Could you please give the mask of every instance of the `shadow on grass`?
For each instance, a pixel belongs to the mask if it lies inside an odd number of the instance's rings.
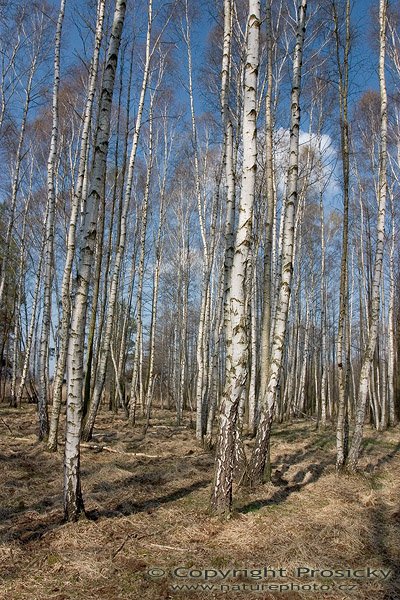
[[[124,487],[129,487],[138,485],[152,487],[165,485],[166,480],[161,473],[152,471],[145,473],[139,473],[127,478],[122,479],[115,482],[109,482],[105,481],[96,483],[92,486],[91,491],[92,494],[111,492],[120,490]]]
[[[55,506],[56,502],[49,498],[45,498],[32,506],[27,505],[21,501],[17,506],[9,507],[5,507],[0,509],[0,523],[8,520],[16,516],[32,511],[34,511],[40,514],[46,512],[50,508]]]
[[[89,520],[96,521],[101,517],[110,518],[125,516],[141,512],[151,512],[161,506],[175,501],[188,495],[194,491],[205,487],[209,485],[210,479],[195,482],[189,486],[182,487],[165,495],[136,502],[127,501],[116,504],[114,507],[97,510],[91,510],[85,511],[85,515]],[[62,512],[60,508],[56,514],[49,515],[44,521],[36,522],[31,520],[10,530],[5,539],[12,539],[20,541],[22,543],[27,543],[39,539],[48,533],[56,529],[65,524],[62,517]]]
[[[306,425],[302,426],[294,427],[293,428],[287,427],[282,428],[280,423],[274,428],[272,429],[271,434],[271,438],[279,438],[287,442],[298,440],[302,434],[310,435],[310,427]]]
[[[210,479],[206,479],[195,482],[188,486],[183,487],[159,497],[136,502],[134,501],[126,501],[119,503],[114,507],[105,509],[89,511],[86,514],[89,519],[96,520],[102,517],[113,518],[111,517],[126,516],[140,512],[151,512],[161,506],[173,502],[186,496],[196,490],[206,487],[210,484]]]
[[[279,467],[280,475],[284,475],[289,469],[292,466],[299,463],[312,456],[318,451],[327,453],[327,450],[332,440],[333,433],[325,433],[318,436],[318,438],[309,444],[307,444],[304,448],[290,454],[289,453],[281,454],[275,457],[272,462],[272,467]],[[327,464],[333,464],[334,459],[331,457]]]
[[[391,570],[391,577],[383,583],[387,588],[384,593],[383,600],[398,600],[400,597],[400,554],[398,540],[400,537],[400,506],[396,513],[390,514],[387,507],[381,502],[370,509],[370,518],[371,526],[369,532],[371,545],[374,551],[376,558],[381,566]]]
[[[46,534],[59,528],[64,522],[60,512],[55,516],[51,516],[44,522],[35,523],[31,521],[28,525],[15,529],[10,537],[19,541],[24,544],[40,539]]]
[[[283,503],[289,498],[292,493],[299,491],[308,485],[317,481],[324,472],[325,468],[334,464],[334,458],[328,458],[320,463],[314,463],[308,466],[304,469],[300,469],[295,475],[293,479],[293,483],[286,482],[280,475],[275,485],[277,489],[273,493],[269,498],[253,501],[237,508],[238,512],[244,514],[255,511],[267,506],[279,505]]]
[[[369,472],[373,471],[383,465],[390,462],[400,451],[400,441],[393,449],[393,450],[386,455],[381,457],[375,462],[370,462],[365,468],[366,471]],[[365,453],[365,448],[364,451]]]
[[[272,461],[271,466],[275,470],[272,474],[271,479],[275,489],[271,497],[264,499],[253,501],[243,506],[239,506],[237,509],[239,513],[246,513],[254,511],[267,506],[279,505],[286,501],[291,494],[299,491],[309,484],[318,480],[326,468],[335,464],[335,455],[329,451],[329,447],[334,441],[334,432],[328,430],[324,430],[320,432],[316,432],[316,438],[309,443],[303,448],[291,453],[278,454]],[[285,479],[286,474],[292,466],[296,465],[314,456],[318,452],[325,456],[318,463],[314,462],[298,470],[292,478],[290,482]],[[295,433],[309,432],[308,427],[302,427],[297,429]],[[296,435],[296,441],[301,440],[301,435]]]

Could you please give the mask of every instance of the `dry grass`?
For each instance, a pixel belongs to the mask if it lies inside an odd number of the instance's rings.
[[[399,494],[400,472],[400,447],[397,429],[381,434],[368,430],[367,446],[362,463],[363,475],[337,477],[334,471],[335,448],[333,431],[316,432],[312,423],[300,422],[275,428],[272,446],[273,482],[251,493],[237,489],[235,495],[235,517],[223,523],[207,514],[214,458],[196,445],[193,431],[189,428],[175,428],[172,413],[159,411],[144,439],[139,428],[132,432],[121,417],[104,412],[99,417],[95,441],[119,452],[99,452],[83,448],[82,475],[84,496],[89,518],[74,524],[62,524],[62,448],[56,455],[47,452],[35,439],[36,416],[31,406],[17,412],[2,406],[0,426],[1,500],[0,509],[0,597],[9,600],[99,600],[153,600],[173,598],[303,598],[395,600],[400,598],[399,566],[400,512]],[[171,584],[189,582],[168,577],[152,578],[147,574],[150,567],[159,567],[168,571],[177,566],[216,569],[260,567],[264,565],[287,569],[289,577],[268,583],[337,584],[327,592],[289,591],[283,593],[250,591],[173,591]],[[388,581],[350,580],[358,586],[352,593],[340,591],[337,586],[344,581],[300,578],[291,573],[299,566],[319,568],[363,568],[367,566],[391,569],[392,575]],[[246,579],[230,579],[224,583],[241,585]],[[155,455],[159,458],[148,458],[134,453]]]

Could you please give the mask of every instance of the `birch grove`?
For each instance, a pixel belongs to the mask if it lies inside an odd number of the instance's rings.
[[[220,0],[207,8],[193,0],[83,1],[80,13],[69,0],[49,5],[40,1],[31,6],[25,1],[0,7],[0,150],[3,162],[0,208],[0,400],[14,412],[35,409],[38,444],[50,450],[52,459],[64,453],[64,519],[75,522],[85,511],[81,486],[80,448],[94,450],[106,427],[118,439],[129,431],[134,448],[149,441],[158,427],[187,431],[194,444],[215,461],[210,492],[210,513],[227,518],[235,508],[235,495],[250,494],[275,477],[275,428],[307,424],[336,441],[336,478],[365,468],[367,432],[382,435],[398,426],[400,384],[398,354],[400,347],[399,261],[400,125],[400,42],[397,10],[385,0],[374,3],[379,10],[368,15],[371,42],[360,79],[355,62],[368,33],[355,35],[356,16],[350,0],[308,3],[304,0]]]

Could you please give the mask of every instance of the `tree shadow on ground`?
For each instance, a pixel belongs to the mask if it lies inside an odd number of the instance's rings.
[[[366,465],[365,470],[367,472],[371,472],[375,470],[381,466],[390,462],[397,455],[400,450],[400,441],[393,449],[393,450],[386,455],[381,457],[375,462],[371,462]]]
[[[286,485],[289,483],[283,478],[291,467],[304,461],[311,457],[315,457],[316,453],[320,453],[320,456],[324,455],[324,459],[319,464],[324,467],[334,464],[335,460],[333,454],[328,454],[326,447],[332,438],[332,433],[324,433],[315,440],[308,444],[303,448],[291,453],[286,453],[278,455],[271,460],[271,469],[278,468],[278,476],[277,485]],[[294,477],[294,484],[300,484],[303,480],[308,471],[315,471],[315,462],[303,470],[300,470]],[[312,476],[315,477],[315,472]]]
[[[325,430],[318,433],[316,438],[302,448],[294,452],[276,455],[271,462],[271,468],[276,470],[274,471],[271,478],[273,484],[276,489],[270,498],[253,501],[237,508],[239,513],[245,513],[260,509],[265,506],[283,504],[292,493],[299,491],[307,485],[318,480],[326,468],[335,464],[335,457],[332,453],[328,453],[328,447],[333,438],[333,431]],[[313,455],[314,459],[317,452],[324,456],[319,463],[314,462],[298,470],[294,475],[289,482],[285,477],[290,468],[306,460]]]
[[[278,438],[287,442],[298,440],[301,435],[310,435],[310,429],[307,425],[294,427],[293,429],[287,428],[282,428],[281,424],[277,424],[273,429],[272,427],[271,435],[271,439]]]
[[[168,503],[173,502],[186,496],[194,491],[205,487],[209,485],[210,481],[211,480],[207,479],[194,482],[190,485],[177,489],[165,495],[154,498],[147,499],[139,501],[123,501],[110,508],[105,508],[98,510],[89,511],[85,514],[91,519],[96,520],[102,517],[113,518],[111,517],[126,516],[140,512],[151,512],[161,506]],[[121,482],[121,487],[123,483]]]
[[[396,512],[390,513],[387,507],[380,501],[370,509],[370,521],[371,525],[369,531],[371,546],[377,559],[382,567],[391,570],[391,577],[383,583],[387,588],[384,593],[383,600],[399,600],[400,596],[400,554],[398,542],[400,538],[400,505]]]
[[[130,477],[124,478],[114,482],[107,482],[107,481],[95,483],[91,488],[91,493],[93,494],[117,491],[122,489],[124,487],[128,487],[140,485],[147,487],[163,486],[167,481],[163,475],[159,472],[150,471],[146,473],[138,473]]]
[[[242,506],[238,507],[238,512],[244,514],[258,510],[266,506],[277,505],[281,504],[287,500],[292,493],[299,491],[308,485],[317,481],[321,476],[326,468],[334,464],[334,458],[328,458],[318,463],[310,464],[305,468],[298,471],[294,476],[291,483],[284,480],[280,474],[277,480],[273,482],[276,489],[269,498],[262,499],[253,501]]]
[[[12,530],[9,535],[9,539],[17,540],[22,543],[25,544],[41,538],[46,534],[57,529],[64,524],[61,511],[57,511],[57,515],[48,515],[44,521],[36,522],[32,520],[27,523]]]
[[[37,503],[32,506],[28,506],[23,503],[21,503],[16,506],[9,507],[5,507],[0,510],[0,523],[1,523],[19,515],[23,515],[25,513],[33,511],[39,513],[43,513],[55,505],[54,504],[53,500],[46,498]]]
[[[104,508],[85,511],[85,516],[90,520],[96,521],[102,517],[107,518],[126,516],[141,512],[152,512],[161,506],[175,501],[188,495],[194,491],[209,486],[210,480],[207,479],[194,482],[190,485],[175,490],[165,495],[154,498],[150,498],[139,501],[125,501],[117,503],[115,506]],[[51,531],[56,529],[65,524],[63,519],[61,510],[57,510],[57,512],[46,516],[44,520],[37,521],[30,518],[22,524],[17,524],[17,526],[11,529],[6,537],[12,539],[25,543],[39,539]]]

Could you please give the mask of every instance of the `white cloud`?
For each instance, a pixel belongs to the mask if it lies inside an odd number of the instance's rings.
[[[310,174],[310,188],[317,194],[323,189],[325,201],[330,204],[335,202],[335,198],[340,192],[340,188],[337,182],[336,172],[337,164],[337,149],[334,144],[331,137],[327,134],[323,134],[319,135],[301,130],[300,133],[300,172],[308,166],[311,169]],[[289,129],[279,128],[274,135],[276,181],[278,192],[283,195],[285,188],[289,155]],[[311,158],[307,151],[305,150],[311,150]],[[307,166],[307,158],[310,162]]]

